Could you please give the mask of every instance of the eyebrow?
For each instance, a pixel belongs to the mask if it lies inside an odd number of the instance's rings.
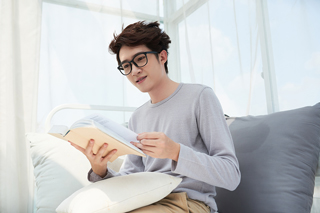
[[[132,60],[130,60],[131,61],[138,55],[147,51],[141,51],[143,52],[139,52],[133,55]],[[120,64],[122,64],[126,62],[129,62],[129,60],[125,59],[127,60],[125,60],[120,62]]]

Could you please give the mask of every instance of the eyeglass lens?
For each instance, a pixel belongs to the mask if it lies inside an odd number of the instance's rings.
[[[146,65],[147,63],[147,58],[145,53],[141,53],[141,54],[135,56],[133,60],[133,61],[138,67],[142,67]],[[132,64],[128,63],[130,62],[126,62],[122,64],[122,66],[124,74],[126,74],[130,73],[132,68]]]

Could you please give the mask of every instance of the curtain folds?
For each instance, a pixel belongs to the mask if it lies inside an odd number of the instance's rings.
[[[68,1],[72,6],[61,5],[54,1],[44,1],[42,8],[43,15],[41,39],[39,83],[38,104],[38,125],[37,132],[44,132],[43,126],[47,115],[53,108],[61,104],[70,103],[90,104],[97,105],[128,106],[137,107],[149,99],[148,94],[141,94],[117,69],[117,63],[115,59],[115,55],[108,52],[108,48],[109,44],[113,38],[113,34],[119,34],[122,28],[134,22],[150,18],[158,19],[159,9],[158,1],[130,1],[126,0],[108,1],[88,1]],[[71,125],[74,121],[93,112],[90,111],[75,111],[71,112],[64,110],[55,115],[52,120],[52,124],[58,124]],[[130,117],[130,113],[110,112],[99,112],[120,123],[126,122]],[[143,3],[144,7],[140,6]]]
[[[257,73],[262,72],[262,58],[260,52],[260,40],[258,34],[258,24],[256,16],[258,15],[255,9],[256,1],[239,1],[231,0],[229,1],[192,1],[197,8],[194,12],[186,15],[186,11],[190,10],[190,2],[182,5],[176,9],[178,14],[181,7],[183,11],[183,20],[175,26],[179,29],[178,41],[179,45],[179,49],[181,81],[185,82],[205,84],[213,88],[219,99],[226,114],[234,116],[239,116],[251,114],[267,114],[264,81],[261,75],[255,78]]]
[[[29,147],[25,139],[25,133],[35,131],[36,121],[38,78],[40,35],[41,9],[42,0],[1,0],[0,3],[0,154],[0,212],[33,212],[33,180],[31,170],[29,152]]]

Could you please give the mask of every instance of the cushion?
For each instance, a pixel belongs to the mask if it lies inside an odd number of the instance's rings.
[[[182,179],[180,178],[161,173],[141,172],[143,173],[136,173],[124,176],[120,176],[96,182],[77,191],[61,203],[56,210],[59,213],[92,213],[90,212],[100,213],[127,212],[137,208],[151,204],[167,196],[172,190],[178,186]]]
[[[239,161],[241,174],[241,183],[235,191],[231,192],[217,187],[217,195],[216,200],[218,207],[219,213],[235,213],[233,212],[260,213],[293,213],[310,212],[312,204],[315,177],[320,149],[320,103],[313,106],[307,107],[260,116],[250,116],[230,118],[233,122],[229,120],[230,126],[229,126],[234,142],[235,150]]]
[[[91,183],[87,179],[87,174],[91,167],[89,162],[86,157],[67,142],[47,134],[41,133],[27,133],[26,137],[30,144],[30,152],[34,169],[34,174],[36,185],[35,195],[36,211],[38,213],[54,213],[58,205],[65,199],[77,190]]]

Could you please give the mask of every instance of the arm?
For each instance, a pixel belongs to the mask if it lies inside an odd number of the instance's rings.
[[[92,139],[91,139],[88,144],[88,145],[85,149],[75,144],[70,141],[67,141],[74,147],[84,154],[88,159],[92,167],[88,174],[88,180],[92,182],[95,182],[104,178],[108,173],[107,163],[116,152],[118,150],[111,150],[107,155],[103,156],[103,154],[109,145],[106,143],[101,146],[96,154],[93,153],[94,140]]]
[[[172,162],[172,171],[179,174],[183,175],[208,183],[208,184],[224,188],[230,190],[234,190],[238,185],[240,181],[240,173],[238,161],[236,157],[232,138],[228,127],[225,120],[221,106],[216,96],[210,88],[207,88],[202,91],[198,101],[199,105],[196,113],[199,132],[203,142],[209,153],[204,153],[198,152],[182,144],[180,150],[178,162]]]
[[[113,177],[132,173],[139,172],[144,172],[144,165],[142,161],[142,157],[134,155],[127,155],[120,172],[116,172],[111,169],[107,168],[107,164],[108,162],[116,152],[118,150],[111,150],[106,156],[102,156],[108,146],[107,142],[98,150],[97,154],[93,154],[92,150],[94,145],[94,140],[91,139],[88,144],[87,148],[85,149],[69,141],[71,144],[73,146],[80,151],[87,157],[90,162],[91,166],[92,167],[88,173],[88,179],[90,182],[94,182]]]
[[[107,172],[104,176],[100,176],[95,173],[92,169],[88,172],[88,179],[90,182],[94,182],[118,176],[134,173],[139,172],[143,172],[144,170],[144,166],[142,161],[142,157],[134,155],[127,155],[125,159],[119,172],[113,171],[112,169],[108,168],[107,167]]]
[[[144,166],[142,161],[142,157],[133,155],[127,155],[120,172],[116,172],[107,168],[107,163],[116,152],[116,150],[110,151],[106,156],[102,156],[102,152],[103,154],[108,145],[106,143],[98,150],[97,154],[93,154],[92,149],[94,144],[94,140],[90,140],[87,148],[85,149],[69,141],[71,144],[73,146],[80,151],[87,157],[90,162],[91,166],[92,167],[88,173],[88,180],[91,182],[95,182],[117,176],[138,172],[143,172]]]

